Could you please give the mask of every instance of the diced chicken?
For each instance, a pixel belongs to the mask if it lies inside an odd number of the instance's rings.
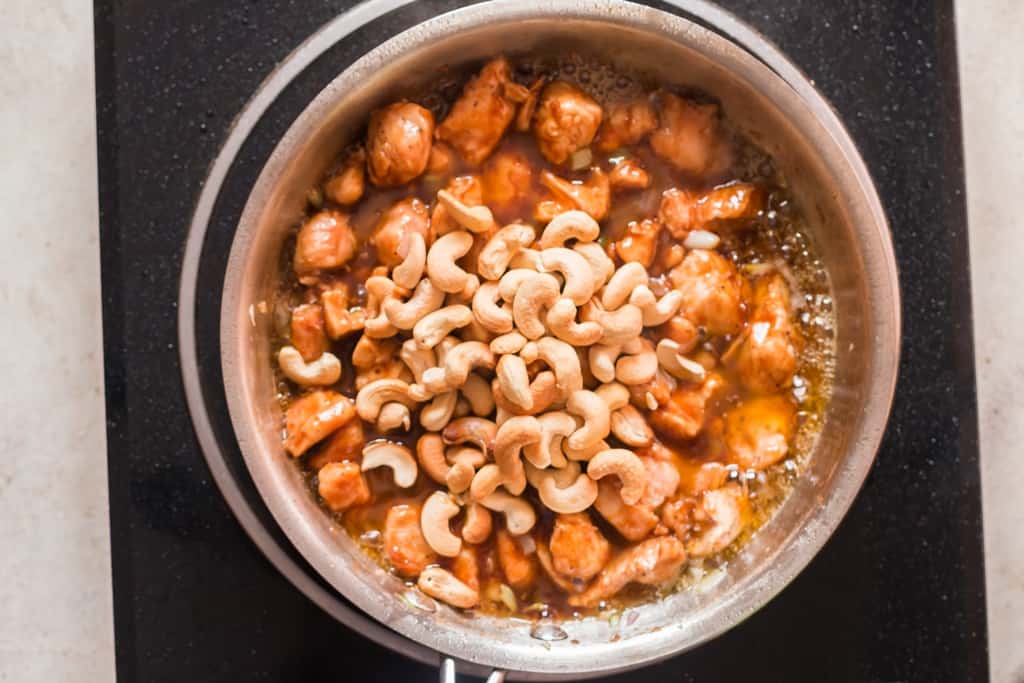
[[[718,488],[724,485],[728,479],[728,471],[725,465],[719,462],[701,462],[686,458],[682,458],[678,467],[680,474],[680,491],[689,496],[697,496],[705,491]]]
[[[370,501],[371,495],[366,481],[357,463],[349,462],[327,464],[318,471],[318,493],[331,510],[335,512],[341,512],[351,507],[361,505]]]
[[[324,194],[332,201],[345,206],[353,205],[362,197],[365,187],[366,154],[364,148],[358,147],[349,154],[344,163],[337,173],[324,184]]]
[[[677,384],[676,380],[666,373],[663,369],[659,368],[653,380],[643,384],[629,386],[631,397],[631,402],[640,409],[646,411],[657,410],[659,406],[667,404],[671,399],[672,393],[676,390]]]
[[[573,153],[590,145],[601,123],[602,111],[600,105],[585,93],[571,84],[561,81],[556,81],[546,86],[541,95],[534,118],[533,129],[540,151],[547,160],[556,165],[565,163]]]
[[[607,563],[610,553],[610,545],[586,513],[557,514],[549,545],[550,551],[555,571],[564,577],[584,580],[588,580],[597,574]]]
[[[787,455],[795,424],[795,409],[791,401],[783,396],[768,396],[749,399],[731,410],[725,417],[725,442],[730,461],[734,462],[744,469],[762,470],[781,460]]]
[[[614,243],[614,252],[624,263],[637,262],[649,268],[653,263],[657,248],[658,238],[661,226],[656,220],[645,219],[641,221],[630,221],[622,238]]]
[[[623,502],[619,493],[621,486],[615,478],[604,478],[598,482],[598,496],[594,504],[595,509],[626,539],[632,541],[642,540],[651,534],[658,522],[658,518],[651,506],[641,505],[629,505]]]
[[[450,193],[458,200],[471,207],[483,205],[483,186],[478,176],[472,175],[462,175],[452,179],[444,189]],[[429,231],[433,239],[453,231],[460,229],[458,223],[451,217],[447,208],[442,202],[436,202],[433,207]]]
[[[744,528],[748,514],[749,505],[745,495],[740,487],[735,483],[716,489],[707,491],[700,497],[700,503],[693,512],[694,528],[691,536],[686,544],[686,550],[692,557],[707,557],[722,551],[732,543]]]
[[[578,595],[569,597],[569,603],[574,606],[589,607],[594,606],[612,597],[630,583],[639,583],[647,585],[663,585],[676,581],[687,558],[687,553],[682,543],[673,536],[664,536],[646,540],[619,553],[597,577],[587,590]]]
[[[675,187],[664,192],[659,210],[659,217],[674,237],[682,240],[693,230],[715,228],[720,222],[727,221],[731,225],[743,225],[745,219],[755,218],[764,206],[764,193],[759,187],[745,183],[733,183],[716,188],[702,196]]]
[[[608,152],[641,142],[647,135],[656,129],[658,125],[657,116],[649,100],[644,98],[634,101],[614,104],[609,107],[608,114],[598,136],[596,145],[599,150]]]
[[[680,495],[667,500],[661,508],[659,514],[662,527],[663,526],[678,538],[685,538],[689,533],[693,523],[692,519],[694,507],[698,504],[693,496]]]
[[[426,205],[417,198],[406,198],[397,202],[384,212],[377,224],[369,241],[376,248],[378,257],[384,265],[392,267],[402,262],[408,249],[407,236],[412,232],[419,232],[427,241],[428,235],[428,214]]]
[[[355,253],[356,240],[349,223],[349,216],[342,212],[330,210],[321,210],[305,222],[298,232],[293,264],[298,280],[304,284],[315,284],[317,273],[338,268],[346,264]]]
[[[725,140],[720,120],[718,106],[711,104],[700,104],[669,93],[661,93],[659,127],[650,134],[649,143],[654,151],[681,171],[695,177],[721,174],[732,162],[733,154],[731,145]]]
[[[506,95],[506,87],[512,84],[511,71],[508,61],[503,57],[499,57],[486,64],[479,74],[468,82],[460,96],[445,119],[437,128],[436,137],[450,144],[466,162],[472,165],[482,164],[496,147],[514,117],[516,108],[515,102]]]
[[[696,228],[695,212],[694,208],[699,197],[695,194],[679,188],[671,188],[663,193],[660,205],[658,218],[676,239],[685,240],[690,231]]]
[[[577,208],[574,202],[567,200],[549,197],[538,202],[534,209],[533,216],[534,220],[540,223],[547,223],[560,214]]]
[[[356,371],[355,383],[357,390],[376,380],[383,379],[394,379],[403,378],[409,371],[399,355],[399,340],[395,338],[388,338],[382,339],[372,338],[364,334],[360,338],[353,349],[351,359]]]
[[[582,581],[570,579],[560,574],[554,567],[554,562],[549,549],[542,541],[538,541],[536,545],[538,562],[545,573],[553,583],[567,593],[573,593],[580,592],[585,585]]]
[[[386,516],[383,537],[385,553],[392,567],[399,573],[408,577],[418,576],[426,567],[436,562],[437,557],[424,538],[420,525],[420,504],[399,504],[390,508]]]
[[[330,463],[343,462],[361,462],[362,449],[365,444],[365,438],[362,420],[352,419],[324,440],[321,446],[309,456],[308,463],[310,469],[317,470]]]
[[[290,325],[290,340],[292,344],[299,352],[305,361],[309,362],[318,359],[328,348],[328,342],[325,330],[324,313],[323,308],[316,304],[303,304],[292,310]]]
[[[679,474],[673,462],[652,456],[639,457],[643,463],[647,473],[647,483],[639,504],[655,509],[662,505],[667,498],[675,494],[680,482]]]
[[[735,334],[741,331],[744,320],[747,283],[731,262],[714,251],[697,249],[689,252],[680,264],[669,272],[669,279],[672,285],[684,295],[680,313],[696,326],[703,327],[710,335],[724,335]]]
[[[304,395],[291,403],[286,412],[285,425],[288,436],[285,441],[286,450],[294,456],[298,456],[304,453],[311,447],[353,419],[355,415],[354,403],[346,397],[334,391],[319,390]]]
[[[433,175],[442,176],[450,172],[454,166],[455,161],[453,152],[449,146],[439,141],[435,141],[431,148],[430,155],[428,161],[426,172]]]
[[[484,203],[495,211],[522,201],[528,196],[532,181],[532,168],[526,157],[519,152],[511,150],[497,152],[487,163],[482,174]]]
[[[614,166],[609,174],[609,181],[612,188],[624,190],[641,189],[647,188],[651,182],[650,174],[636,160],[630,159],[624,159]]]
[[[746,334],[735,357],[735,366],[744,385],[752,391],[762,393],[774,393],[789,386],[796,371],[799,355],[803,343],[799,330],[793,325],[789,289],[782,275],[775,273],[758,279],[754,286],[753,299],[753,310]]]
[[[699,385],[688,384],[680,386],[672,393],[670,399],[665,403],[659,403],[659,408],[648,415],[651,426],[662,436],[675,441],[691,439],[698,435],[704,426],[707,400],[724,384],[718,375],[711,374]]]
[[[610,187],[607,174],[595,167],[591,171],[586,181],[580,182],[574,182],[566,180],[546,170],[542,171],[540,178],[541,183],[548,189],[560,204],[569,206],[586,212],[596,220],[600,221],[606,216],[610,207]]]
[[[350,298],[347,286],[335,282],[335,286],[321,293],[321,303],[323,310],[327,335],[332,339],[339,339],[352,333],[363,329],[366,318],[365,310],[359,307],[349,308]]]
[[[433,115],[425,107],[409,102],[397,102],[375,111],[370,115],[367,146],[369,175],[372,183],[380,187],[394,187],[405,184],[422,174],[429,160],[434,129]]]
[[[533,558],[525,552],[517,539],[504,529],[499,529],[496,535],[496,544],[499,563],[507,584],[518,590],[526,589],[534,582],[536,575],[536,565]]]
[[[476,548],[465,544],[452,562],[452,572],[457,579],[475,591],[479,591],[480,587],[479,576],[479,568]]]
[[[657,329],[660,338],[666,338],[674,341],[679,345],[681,353],[688,353],[695,348],[700,338],[700,334],[698,328],[686,318],[680,315],[675,315]]]

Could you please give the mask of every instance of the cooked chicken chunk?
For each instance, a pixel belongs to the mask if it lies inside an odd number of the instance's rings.
[[[686,550],[692,557],[705,557],[716,554],[731,544],[740,533],[745,525],[749,506],[745,495],[739,486],[735,483],[716,489],[707,491],[701,496],[700,503],[693,512],[695,527],[692,535],[686,544]]]
[[[677,388],[667,402],[660,403],[658,409],[649,413],[648,418],[655,431],[666,438],[677,441],[690,439],[696,436],[704,426],[707,400],[724,384],[718,375],[710,374],[701,385],[686,384]]]
[[[370,491],[357,463],[349,462],[329,463],[320,469],[318,475],[318,492],[330,509],[335,512],[341,512],[351,507],[368,503],[371,497]]]
[[[637,262],[649,268],[653,263],[657,248],[658,238],[661,227],[658,221],[650,219],[645,219],[641,221],[630,221],[622,238],[614,243],[614,253],[624,262]]]
[[[736,334],[742,329],[745,310],[745,291],[749,286],[732,263],[714,251],[697,249],[688,253],[680,265],[670,270],[669,279],[673,286],[683,293],[683,302],[680,310],[682,315],[698,327],[703,327],[709,334],[716,335]]]
[[[657,509],[669,497],[675,494],[680,482],[680,476],[672,461],[650,456],[640,457],[647,472],[647,483],[639,503]]]
[[[365,438],[362,420],[352,419],[324,440],[321,446],[309,456],[307,463],[311,469],[317,470],[330,463],[348,461],[360,463],[362,450],[365,443]]]
[[[342,283],[334,283],[330,288],[321,293],[321,303],[324,315],[326,332],[331,339],[339,339],[353,332],[362,330],[364,326],[366,317],[365,311],[361,307],[349,308],[350,298],[348,287]]]
[[[624,159],[615,165],[610,172],[609,177],[610,184],[613,189],[622,190],[643,189],[649,186],[651,182],[650,174],[636,160],[630,159]]]
[[[299,352],[305,361],[309,362],[318,359],[328,348],[328,342],[325,330],[324,314],[322,306],[315,304],[303,304],[292,310],[290,326],[290,340],[292,344]]]
[[[697,327],[685,317],[680,315],[676,315],[671,318],[665,323],[657,329],[657,333],[663,338],[667,338],[672,340],[679,344],[681,353],[688,353],[695,348],[700,339],[700,333]]]
[[[426,240],[428,236],[428,216],[426,204],[415,198],[407,198],[397,202],[384,212],[377,224],[369,242],[376,247],[378,257],[384,265],[392,267],[401,263],[408,249],[407,235],[413,232],[419,232]]]
[[[505,529],[499,529],[496,535],[497,544],[496,545],[499,564],[508,585],[515,589],[526,589],[534,582],[536,575],[536,566],[534,558],[524,552],[518,540]]]
[[[732,183],[714,189],[706,194],[700,195],[676,188],[670,189],[664,192],[659,210],[659,218],[666,226],[674,237],[682,240],[693,230],[715,228],[718,223],[728,220],[731,225],[742,225],[743,219],[749,219],[757,216],[764,206],[764,192],[756,186],[745,183]]]
[[[304,284],[315,284],[318,272],[338,268],[346,264],[354,254],[356,246],[356,240],[349,223],[349,216],[342,212],[330,210],[321,210],[303,224],[297,235],[293,266],[300,282]]]
[[[286,450],[294,456],[300,455],[354,418],[355,410],[352,400],[334,391],[318,390],[304,395],[293,401],[286,411],[285,424],[287,435],[285,442]]]
[[[729,455],[729,459],[745,469],[762,470],[784,458],[788,452],[788,447],[795,425],[795,409],[791,401],[782,396],[770,396],[750,399],[734,408],[725,417],[725,442]]]
[[[409,371],[399,356],[399,342],[393,338],[379,339],[370,337],[364,334],[360,338],[353,349],[351,359],[356,371],[355,383],[357,390],[374,381],[381,379],[394,379],[401,378]]]
[[[527,158],[517,150],[500,151],[490,158],[485,166],[482,179],[484,203],[493,210],[499,212],[504,208],[523,200],[528,196],[532,181],[532,168]]]
[[[483,205],[483,187],[479,177],[474,175],[462,175],[452,179],[444,189],[450,193],[458,200],[470,207]],[[430,230],[431,237],[435,239],[440,236],[459,229],[458,223],[451,217],[447,208],[442,202],[436,202],[431,213]]]
[[[478,592],[480,587],[479,576],[479,567],[476,548],[465,544],[452,562],[452,572],[454,576],[467,586]]]
[[[649,143],[654,151],[681,171],[693,176],[718,175],[732,163],[732,147],[723,137],[718,107],[712,104],[700,104],[669,93],[662,93],[660,97],[660,108],[659,127],[650,134]]]
[[[661,585],[670,583],[676,580],[687,558],[687,553],[682,543],[673,536],[664,536],[646,540],[619,553],[597,577],[587,590],[576,596],[569,596],[570,605],[585,607],[594,606],[613,596],[630,583],[639,583],[647,585]]]
[[[608,152],[630,145],[639,143],[658,126],[657,116],[649,100],[645,98],[629,102],[612,104],[609,108],[608,114],[598,136],[596,147],[600,150]]]
[[[728,470],[721,462],[697,462],[685,458],[680,461],[678,469],[680,473],[680,492],[690,496],[697,496],[707,490],[715,489],[724,485],[728,479]]]
[[[506,87],[512,83],[509,62],[503,57],[499,57],[485,65],[479,74],[468,82],[460,96],[445,119],[438,127],[436,133],[437,138],[450,144],[468,164],[477,165],[483,163],[496,147],[515,115],[516,103],[506,95]]]
[[[556,165],[565,163],[573,153],[588,146],[593,140],[602,120],[602,110],[599,104],[585,93],[569,83],[557,81],[545,86],[534,116],[533,129],[540,151],[548,161]]]
[[[324,184],[324,193],[330,200],[342,205],[348,206],[357,203],[364,193],[365,185],[366,154],[364,148],[360,147],[350,153],[339,171]]]
[[[370,115],[367,146],[369,175],[372,183],[381,187],[394,187],[407,183],[422,174],[429,160],[434,129],[434,120],[430,111],[419,105],[409,102],[397,102],[375,111]]]
[[[607,563],[610,552],[610,545],[585,512],[573,514],[559,514],[556,518],[549,545],[553,566],[560,575],[570,578],[588,580],[598,573]]]
[[[797,367],[798,360],[803,341],[799,330],[793,325],[789,289],[783,276],[777,273],[758,279],[754,285],[752,313],[746,334],[735,357],[735,365],[745,386],[752,391],[763,393],[774,393],[790,385]]]
[[[541,183],[548,189],[560,204],[569,206],[586,212],[596,220],[600,221],[606,216],[610,207],[610,186],[607,174],[595,167],[591,171],[586,181],[580,182],[569,181],[559,177],[547,170],[542,171],[540,178]]]
[[[598,496],[594,504],[595,509],[627,540],[636,541],[646,538],[654,529],[658,522],[658,517],[650,506],[640,504],[636,505],[629,505],[622,501],[619,491],[621,486],[616,479],[604,478],[598,482]]]
[[[420,506],[416,504],[400,504],[390,508],[386,516],[383,537],[385,553],[392,567],[399,573],[408,577],[418,576],[426,567],[437,561],[437,557],[424,538],[420,526]]]

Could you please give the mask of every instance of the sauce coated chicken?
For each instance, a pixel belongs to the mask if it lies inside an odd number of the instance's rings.
[[[735,132],[716,102],[670,87],[651,89],[624,77],[598,79],[574,60],[513,62],[498,56],[467,76],[446,99],[413,92],[368,114],[366,133],[343,152],[312,194],[309,213],[298,228],[281,286],[278,365],[284,390],[284,449],[307,472],[312,492],[373,557],[399,577],[454,608],[528,617],[569,618],[651,600],[728,561],[782,499],[815,435],[829,390],[831,340],[828,283],[801,231],[802,223],[771,160]]]

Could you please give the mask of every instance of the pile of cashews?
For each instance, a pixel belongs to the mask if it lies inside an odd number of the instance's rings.
[[[521,494],[532,485],[541,503],[556,513],[577,513],[588,509],[598,497],[598,479],[618,476],[624,503],[636,504],[644,493],[648,473],[632,449],[651,445],[654,436],[642,413],[630,404],[631,388],[652,382],[660,370],[689,381],[703,379],[704,367],[686,358],[676,342],[665,338],[656,345],[642,336],[643,328],[664,324],[681,308],[682,294],[674,289],[656,297],[644,265],[629,262],[618,269],[598,242],[599,224],[585,212],[574,210],[557,215],[538,236],[532,226],[516,222],[498,229],[487,206],[467,206],[443,189],[437,196],[460,228],[439,236],[428,248],[421,234],[410,231],[404,246],[404,260],[390,271],[380,266],[367,281],[365,336],[378,339],[406,336],[399,353],[413,381],[391,378],[373,380],[359,390],[354,404],[359,417],[383,432],[411,429],[414,412],[425,431],[415,451],[384,439],[365,446],[361,468],[391,467],[396,486],[409,488],[417,481],[419,469],[444,489],[434,492],[421,508],[421,530],[428,545],[441,556],[455,557],[465,543],[481,543],[491,534],[491,512],[503,513],[508,531],[515,536],[529,532],[536,522],[535,510]],[[420,587],[427,593],[456,606],[471,605],[467,587],[444,569],[432,568],[421,576]],[[299,384],[309,384],[308,375],[323,375],[324,383],[336,382],[339,368],[320,359],[314,371],[292,375],[288,367],[303,364],[299,355],[281,350],[281,369]],[[482,233],[494,233],[477,252],[474,274],[461,265]],[[465,510],[460,536],[452,532],[451,521]],[[657,400],[647,391],[646,408],[657,409]],[[612,447],[606,440],[610,435],[629,448]]]

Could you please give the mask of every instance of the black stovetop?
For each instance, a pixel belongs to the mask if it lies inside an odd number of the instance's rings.
[[[273,67],[319,26],[353,4],[339,0],[95,0],[105,369],[117,672],[120,681],[436,680],[436,670],[402,658],[332,620],[276,572],[244,534],[213,483],[186,411],[177,349],[176,306],[185,232],[206,172],[236,115]],[[952,0],[881,2],[865,0],[722,0],[724,5],[774,41],[807,73],[841,113],[875,177],[891,223],[901,274],[905,325],[900,379],[887,435],[864,489],[832,540],[793,584],[746,623],[698,650],[610,681],[730,681],[754,675],[773,681],[985,681],[988,677],[975,395],[960,116]],[[224,252],[247,186],[298,108],[281,104],[242,150],[233,190],[222,195],[207,243]],[[389,15],[338,49],[358,55],[398,28],[457,4],[454,0],[427,0]],[[322,59],[290,98],[299,103],[337,70]],[[214,306],[220,290],[200,289],[200,301]]]

